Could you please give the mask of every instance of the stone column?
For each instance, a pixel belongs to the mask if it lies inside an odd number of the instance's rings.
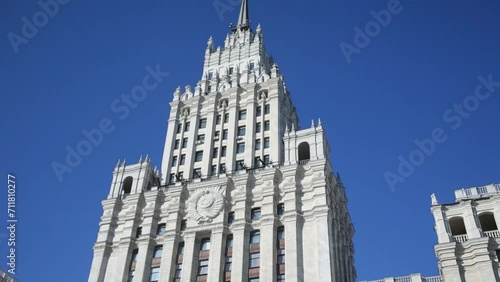
[[[190,233],[185,233],[184,237],[185,239],[185,244],[183,264],[183,268],[181,276],[181,282],[190,282],[195,280],[195,274],[197,270],[197,266],[195,263],[195,255],[196,235],[195,231]],[[197,251],[196,254],[197,256]]]
[[[482,233],[480,231],[481,229],[478,218],[475,211],[475,207],[472,206],[473,202],[474,201],[469,201],[464,208],[465,208],[464,215],[464,222],[469,240],[474,238],[478,238],[482,237]]]
[[[105,274],[106,269],[110,254],[111,250],[110,246],[106,242],[102,242],[94,244],[94,254],[91,269],[88,282],[104,282]]]
[[[152,249],[151,242],[150,238],[143,235],[144,237],[138,241],[138,251],[137,262],[135,270],[134,280],[141,281],[145,281],[150,280],[146,277],[148,277],[150,269],[151,263],[151,257]]]
[[[177,262],[177,247],[178,239],[175,230],[168,230],[165,234],[165,239],[163,242],[163,255],[161,259],[160,277],[160,281],[169,281],[174,275],[175,270],[175,266]]]
[[[438,239],[438,243],[446,243],[451,242],[451,232],[448,232],[447,225],[445,221],[445,216],[443,212],[441,204],[437,206],[433,206],[431,207],[431,211],[434,217],[435,221],[435,231]]]
[[[217,282],[222,281],[223,269],[224,262],[223,259],[225,245],[223,241],[224,237],[222,226],[214,230],[213,229],[211,234],[210,243],[209,266],[207,281],[212,282]]]
[[[243,220],[233,223],[233,247],[232,264],[231,281],[247,281],[248,277],[248,261],[249,257],[248,254],[249,244],[248,235],[245,227],[244,216]],[[239,214],[234,217],[238,219]]]
[[[261,258],[259,279],[263,281],[276,281],[277,277],[276,274],[277,250],[277,245],[274,211],[275,207],[274,196],[274,188],[271,181],[271,187],[264,187],[264,197],[262,201],[261,214],[262,212],[260,235],[261,233],[260,250],[260,258]],[[286,250],[285,252],[285,259],[286,257]]]

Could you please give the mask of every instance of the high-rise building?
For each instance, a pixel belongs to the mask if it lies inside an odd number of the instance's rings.
[[[438,262],[440,273],[445,281],[500,281],[500,232],[498,228],[500,221],[500,183],[483,186],[455,190],[456,203],[447,204],[439,204],[435,196],[432,196],[432,205],[431,210],[435,220],[435,230],[439,241],[434,247]]]
[[[161,172],[152,168],[149,156],[135,164],[118,163],[113,173],[113,178],[108,196],[102,203],[103,211],[94,250],[89,282],[160,281],[355,281],[353,237],[354,231],[348,211],[345,189],[339,177],[334,174],[329,158],[330,148],[321,122],[313,122],[309,128],[299,129],[298,118],[288,89],[277,65],[264,48],[263,32],[260,25],[253,31],[250,25],[247,0],[243,0],[238,22],[227,36],[223,47],[215,47],[212,38],[208,40],[201,79],[193,89],[188,86],[174,91],[168,123]]]

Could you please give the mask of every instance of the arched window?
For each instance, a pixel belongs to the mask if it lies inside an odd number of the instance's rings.
[[[129,176],[128,178],[127,176],[123,182],[122,191],[123,189],[123,194],[130,194],[131,192],[133,180],[133,177]]]
[[[461,217],[454,217],[449,219],[449,223],[452,235],[454,236],[458,235],[462,235],[467,234],[463,218]]]
[[[303,142],[299,144],[298,149],[298,153],[299,161],[308,160],[310,159],[310,148],[309,143],[305,142]]]
[[[479,217],[480,224],[483,231],[483,232],[490,231],[494,231],[498,230],[497,223],[496,225],[495,219],[493,213],[489,212],[487,212],[480,214]]]

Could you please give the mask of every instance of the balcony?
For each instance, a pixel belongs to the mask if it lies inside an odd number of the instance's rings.
[[[483,233],[484,237],[496,238],[500,238],[500,231],[498,230],[493,230],[489,231],[484,231]]]
[[[453,241],[458,243],[462,243],[468,241],[468,236],[467,234],[464,234],[460,235],[455,235],[451,237],[453,237]]]
[[[500,184],[492,184],[483,186],[476,187],[466,188],[455,190],[455,193],[456,201],[458,201],[466,199],[476,199],[487,196],[487,197],[492,196],[498,194],[500,194]]]

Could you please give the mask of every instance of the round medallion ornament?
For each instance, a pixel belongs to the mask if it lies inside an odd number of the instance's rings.
[[[224,206],[224,198],[223,194],[225,189],[220,186],[214,186],[212,187],[205,187],[194,190],[192,194],[188,200],[188,216],[195,220],[199,223],[211,222],[215,217],[217,217],[222,210]]]

